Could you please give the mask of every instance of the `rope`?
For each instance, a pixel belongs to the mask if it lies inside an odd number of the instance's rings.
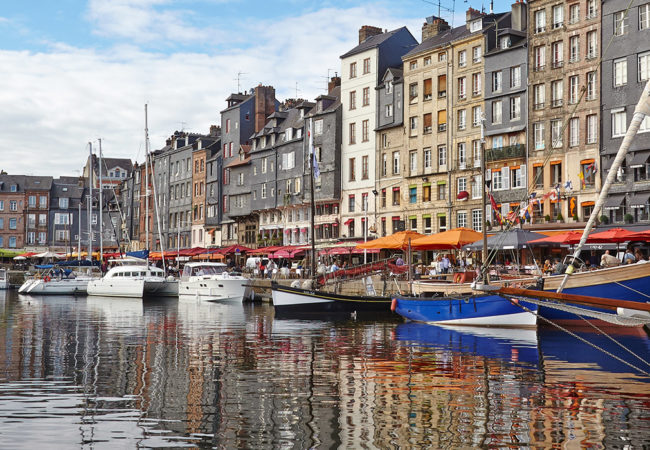
[[[526,311],[535,315],[538,319],[542,318],[541,319],[564,332],[586,344],[594,348],[639,372],[647,376],[650,376],[650,373],[645,371],[631,363],[628,362],[608,351],[580,336],[566,328],[544,317],[539,315],[538,312],[534,311],[519,303],[516,304]]]
[[[642,292],[616,281],[614,281],[614,283],[620,286],[630,290],[647,298],[650,299],[650,295],[648,295]]]

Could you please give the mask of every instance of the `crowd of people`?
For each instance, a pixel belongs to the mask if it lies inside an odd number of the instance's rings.
[[[615,267],[621,265],[640,263],[644,263],[648,262],[640,248],[633,248],[628,245],[621,259],[611,254],[609,250],[605,250],[598,263],[597,255],[592,255],[592,258],[585,259],[583,264],[580,268],[584,270],[589,270],[597,268],[602,268]],[[542,270],[544,274],[551,275],[563,274],[567,270],[567,265],[558,258],[554,258],[552,263],[551,259],[545,260]]]

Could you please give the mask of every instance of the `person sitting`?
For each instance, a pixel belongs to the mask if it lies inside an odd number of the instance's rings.
[[[400,256],[396,259],[395,264],[397,266],[403,266],[405,263],[401,256]]]
[[[335,272],[340,269],[339,268],[336,261],[334,261],[331,266],[330,268],[330,272]]]
[[[543,266],[543,270],[542,268],[544,274],[548,274],[552,273],[553,269],[551,262],[549,259],[546,259]]]
[[[625,252],[623,258],[623,264],[632,264],[636,262],[636,258],[632,252],[631,247],[628,247]]]
[[[611,255],[609,250],[606,250],[604,254],[602,256],[600,265],[603,267],[614,267],[620,265],[620,261],[615,256]]]
[[[553,275],[557,275],[562,274],[564,273],[567,267],[563,262],[556,258],[553,273]]]
[[[639,248],[636,248],[634,252],[634,255],[637,263],[642,263],[647,262],[642,252]]]

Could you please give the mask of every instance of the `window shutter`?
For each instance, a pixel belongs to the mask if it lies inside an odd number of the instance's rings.
[[[510,210],[509,204],[505,202],[501,205],[501,213],[504,218],[509,214]]]
[[[506,190],[510,188],[510,184],[509,179],[510,171],[509,167],[504,167],[501,169],[502,179],[502,189]]]
[[[521,183],[522,187],[526,188],[528,187],[527,172],[527,168],[526,164],[522,164],[520,168],[521,172]]]

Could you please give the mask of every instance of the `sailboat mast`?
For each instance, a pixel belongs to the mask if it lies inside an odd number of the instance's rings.
[[[144,105],[145,115],[145,190],[144,188],[145,196],[145,249],[149,251],[149,175],[148,162],[149,158],[148,133],[148,110],[147,112],[148,105],[146,104]]]
[[[573,256],[574,259],[565,272],[565,276],[557,290],[558,294],[562,291],[574,269],[573,261],[578,258],[592,228],[602,209],[612,183],[614,182],[618,171],[625,159],[626,155],[633,140],[639,129],[642,122],[646,116],[650,116],[650,79],[646,84],[639,100],[636,106],[632,120],[620,146],[617,154],[610,168],[606,179],[602,187],[579,243],[576,247]]]
[[[309,127],[309,149],[308,153],[310,160],[309,166],[310,168],[310,217],[311,239],[311,249],[312,253],[311,260],[311,270],[312,278],[315,279],[316,275],[316,260],[315,237],[315,196],[314,189],[315,185],[314,174],[314,160],[315,158],[313,144],[313,118],[310,118]]]
[[[102,173],[102,150],[101,139],[98,139],[99,143],[99,172],[98,170],[99,178],[99,238],[100,250],[99,259],[103,262],[103,206],[103,196]]]
[[[88,210],[88,260],[92,262],[92,207],[93,195],[94,169],[92,147],[92,143],[89,141],[90,164],[89,175],[89,187]]]
[[[487,267],[488,259],[487,230],[487,226],[486,189],[486,169],[485,146],[485,118],[483,114],[480,121],[481,127],[481,135],[480,146],[481,152],[480,156],[481,176],[481,189],[482,221],[483,219],[482,228],[483,239],[482,244],[482,271],[485,284],[489,283],[489,279]]]

